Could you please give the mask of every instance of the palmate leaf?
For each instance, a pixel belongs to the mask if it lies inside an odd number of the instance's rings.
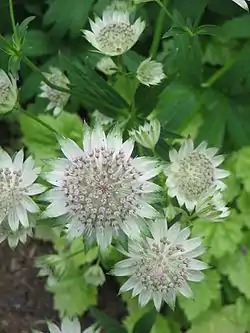
[[[60,0],[52,0],[48,9],[44,16],[44,25],[53,25],[52,32],[54,34],[59,38],[63,37],[68,30],[72,38],[80,36],[80,31],[86,23],[92,6],[95,0]]]
[[[220,277],[218,273],[214,270],[209,270],[205,275],[205,279],[198,283],[189,283],[194,295],[194,299],[188,299],[183,296],[178,297],[179,304],[185,313],[189,321],[192,321],[201,314],[208,310],[212,302],[220,300]]]
[[[83,64],[77,59],[68,58],[64,56],[61,61],[68,71],[71,84],[71,93],[81,97],[83,106],[92,110],[96,109],[110,117],[117,118],[118,115],[128,116],[128,110],[127,112],[128,105],[126,101],[100,76],[87,64]]]
[[[110,317],[103,312],[99,310],[96,308],[92,307],[90,310],[90,311],[92,315],[98,323],[105,331],[107,333],[127,333],[127,331],[125,327],[124,327],[117,321],[111,317]]]

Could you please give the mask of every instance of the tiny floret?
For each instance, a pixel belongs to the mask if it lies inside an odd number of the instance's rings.
[[[132,297],[139,295],[139,305],[144,306],[152,299],[157,310],[160,310],[163,300],[172,308],[174,308],[177,293],[180,293],[186,297],[191,298],[193,295],[187,281],[201,281],[204,276],[200,271],[207,268],[206,264],[194,258],[202,254],[204,251],[200,238],[196,238],[188,239],[190,232],[189,228],[181,229],[178,223],[175,224],[168,229],[167,222],[165,219],[158,219],[152,222],[150,229],[151,237],[141,237],[141,239],[129,240],[128,248],[128,252],[121,250],[128,258],[116,264],[113,270],[113,274],[117,276],[129,276],[129,279],[121,286],[120,292],[124,292],[132,290]]]
[[[43,197],[51,203],[43,215],[47,217],[53,217],[64,215],[68,216],[68,232],[71,237],[77,237],[82,234],[95,239],[103,250],[111,243],[112,235],[117,236],[121,228],[125,232],[136,232],[138,220],[143,217],[151,217],[157,215],[157,211],[151,206],[152,200],[156,200],[157,193],[161,188],[148,180],[156,176],[161,170],[157,161],[151,158],[131,158],[134,145],[133,141],[129,139],[123,143],[121,133],[116,127],[106,136],[101,126],[97,124],[92,131],[85,123],[84,129],[83,150],[72,140],[64,138],[58,138],[62,151],[66,157],[55,161],[52,166],[53,171],[48,173],[45,179],[56,187],[48,191]]]
[[[42,92],[39,96],[43,98],[47,98],[49,101],[49,103],[46,109],[47,111],[52,110],[53,110],[54,117],[55,116],[62,112],[69,99],[70,95],[68,93],[64,92],[54,89],[49,86],[44,82],[41,82],[41,86],[40,87],[42,91]],[[63,74],[61,70],[55,67],[51,67],[50,70],[51,73],[44,73],[44,74],[49,81],[53,84],[61,88],[68,88],[69,81],[65,74]]]
[[[193,140],[187,139],[182,145],[178,152],[174,149],[170,151],[169,155],[171,163],[165,172],[167,179],[166,184],[168,188],[168,193],[170,197],[176,197],[180,206],[185,205],[188,210],[192,211],[195,207],[200,199],[211,189],[215,187],[221,190],[225,188],[225,184],[221,180],[229,175],[229,172],[225,170],[216,168],[223,162],[224,159],[222,155],[216,155],[218,148],[207,148],[207,142],[202,142],[198,147],[194,148]]]
[[[1,68],[0,71],[0,114],[3,114],[9,112],[13,110],[17,102],[18,92],[16,81],[11,74],[6,74]]]
[[[143,84],[148,86],[152,85],[156,85],[160,83],[165,77],[165,75],[163,69],[163,65],[159,62],[157,62],[148,58],[141,63],[138,68],[136,74],[137,79]]]
[[[39,207],[31,198],[31,196],[39,194],[45,190],[45,186],[35,183],[41,169],[35,167],[34,160],[30,157],[24,161],[24,154],[22,149],[14,156],[13,162],[9,155],[4,150],[0,150],[0,224],[4,229],[5,235],[7,226],[9,224],[10,231],[17,232],[20,230],[20,226],[28,229],[30,225],[29,215],[39,212]]]
[[[149,122],[145,123],[143,126],[139,126],[138,130],[131,130],[129,133],[132,138],[142,146],[153,150],[159,139],[161,127],[159,122],[158,119],[154,119]]]
[[[133,23],[130,22],[130,16],[129,12],[118,11],[114,11],[106,10],[103,14],[102,19],[96,17],[95,21],[90,20],[90,23],[92,31],[87,30],[83,30],[83,33],[86,39],[98,50],[103,54],[109,56],[115,56],[120,55],[126,52],[131,49],[138,40],[145,27],[145,22],[139,18]]]
[[[108,76],[115,74],[117,72],[118,68],[114,62],[111,57],[103,56],[98,62],[96,66],[97,69],[103,73]]]

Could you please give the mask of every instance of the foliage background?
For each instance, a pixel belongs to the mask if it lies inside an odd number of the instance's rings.
[[[106,0],[20,0],[14,3],[17,22],[21,22],[28,16],[36,16],[35,20],[30,23],[23,51],[43,72],[52,64],[68,71],[73,87],[73,95],[65,111],[56,120],[49,113],[45,114],[46,101],[37,97],[41,77],[22,63],[20,72],[21,98],[22,105],[64,135],[80,142],[82,134],[82,119],[89,121],[95,109],[115,118],[128,117],[132,99],[135,99],[137,114],[132,126],[137,125],[153,111],[161,122],[163,128],[160,141],[157,147],[158,153],[167,159],[167,147],[180,135],[191,135],[197,143],[205,139],[210,145],[219,147],[227,156],[225,167],[231,171],[226,197],[232,209],[231,216],[223,223],[207,223],[196,221],[193,230],[193,235],[203,235],[207,250],[203,259],[211,265],[203,283],[193,284],[195,300],[188,300],[180,297],[175,312],[166,307],[156,316],[150,305],[142,309],[138,307],[137,300],[131,300],[129,293],[121,296],[127,307],[122,326],[92,309],[93,316],[105,327],[107,332],[125,332],[125,326],[128,332],[177,333],[181,332],[196,333],[204,332],[237,333],[250,332],[250,205],[250,60],[250,15],[229,0],[170,0],[168,10],[178,16],[179,27],[169,30],[173,24],[167,16],[163,16],[162,34],[166,32],[168,38],[162,39],[156,58],[163,63],[167,78],[164,83],[154,88],[140,86],[136,93],[129,78],[120,78],[108,85],[104,77],[93,69],[100,56],[90,51],[91,47],[81,36],[80,29],[88,26],[88,16],[93,17],[93,13],[101,14],[110,1]],[[82,315],[97,303],[97,288],[86,283],[82,275],[97,258],[97,248],[90,253],[77,255],[65,263],[66,267],[61,267],[63,260],[58,265],[56,257],[52,258],[47,288],[54,294],[55,307],[63,314]],[[34,155],[39,164],[45,158],[59,156],[59,150],[55,139],[51,132],[23,114],[13,113],[1,119],[0,144],[11,153],[23,145]],[[133,73],[142,57],[147,57],[159,22],[159,7],[156,3],[150,2],[138,8],[137,13],[147,21],[147,28],[136,47],[123,56],[123,61]],[[54,241],[55,250],[60,258],[84,249],[84,244],[78,240],[73,242],[70,249],[63,238],[58,237],[57,227],[60,222],[56,221],[51,235],[51,221],[38,226],[36,237]],[[12,35],[7,0],[1,0],[1,10],[0,31],[6,36]],[[107,272],[117,259],[117,253],[111,249],[109,254],[101,262],[102,268]],[[2,51],[0,57],[0,67],[7,70],[8,58]],[[42,268],[44,263],[41,258],[37,265]]]

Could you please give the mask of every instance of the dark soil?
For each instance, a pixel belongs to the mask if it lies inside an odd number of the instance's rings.
[[[11,250],[6,243],[0,244],[0,260],[1,264],[0,269],[0,333],[31,333],[31,329],[36,329],[46,333],[47,329],[46,320],[50,320],[59,323],[58,314],[53,309],[53,299],[51,294],[45,290],[45,284],[46,280],[37,277],[37,270],[34,266],[34,261],[36,257],[51,252],[51,245],[33,240],[25,245],[19,245],[15,250]],[[107,276],[107,281],[101,289],[99,294],[98,307],[108,315],[119,320],[123,319],[125,312],[125,306],[117,296],[119,287],[115,280],[111,277]],[[81,320],[82,325],[82,329],[87,328],[93,321],[87,313]]]

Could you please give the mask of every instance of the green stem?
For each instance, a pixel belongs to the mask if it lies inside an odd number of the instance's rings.
[[[14,15],[13,2],[12,0],[9,0],[9,8],[11,20],[13,32],[15,38],[15,42],[19,41],[18,40],[18,36],[16,26],[15,19]]]
[[[175,18],[173,16],[168,10],[165,5],[160,1],[162,0],[154,0],[162,9],[165,14],[174,22],[175,22]]]
[[[226,73],[232,66],[235,63],[236,59],[237,58],[234,58],[227,63],[217,71],[205,82],[200,85],[204,88],[208,88],[210,87]]]
[[[41,120],[31,113],[21,108],[19,108],[19,111],[23,114],[32,119],[38,123],[45,127],[50,131],[57,135],[59,134],[55,129],[48,124]]]
[[[168,0],[163,0],[163,3],[160,10],[159,17],[158,17],[156,26],[153,40],[150,51],[150,57],[153,58],[156,56],[159,46],[161,38],[161,35],[163,27],[165,13],[164,9],[167,2],[166,1]],[[157,3],[157,0],[156,1]]]

